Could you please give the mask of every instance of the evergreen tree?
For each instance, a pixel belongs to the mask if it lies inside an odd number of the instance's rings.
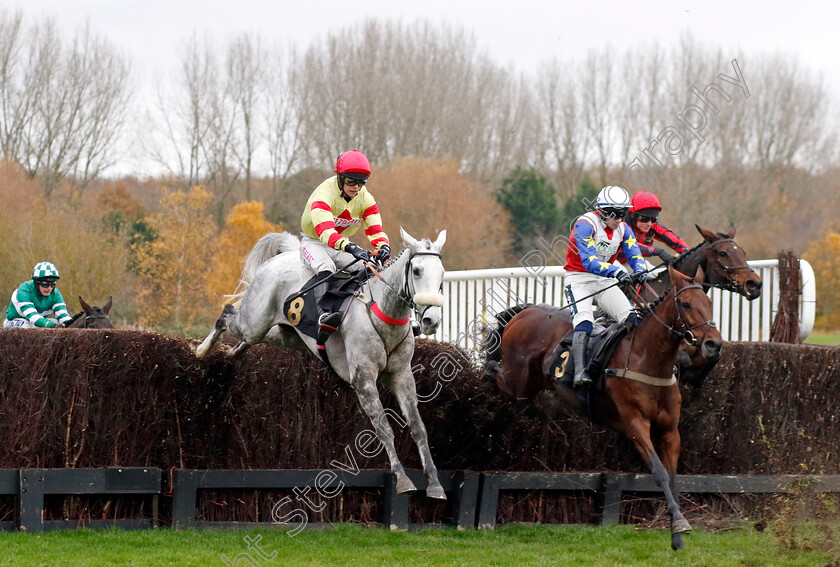
[[[589,211],[594,210],[594,206],[599,189],[587,175],[581,182],[578,190],[575,195],[568,199],[563,205],[558,216],[558,230],[564,234],[571,234],[574,222],[577,217]]]
[[[542,237],[550,241],[559,232],[558,211],[554,189],[547,181],[545,177],[531,168],[525,169],[518,166],[503,182],[496,195],[500,204],[510,212],[510,221],[512,232],[513,251],[520,256],[535,248],[538,237]]]

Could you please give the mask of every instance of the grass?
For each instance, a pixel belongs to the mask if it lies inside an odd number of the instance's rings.
[[[462,531],[435,529],[407,532],[390,532],[383,529],[344,525],[329,530],[306,531],[292,538],[281,529],[260,529],[236,531],[174,531],[167,529],[130,532],[118,530],[53,532],[44,534],[0,533],[0,565],[24,566],[129,565],[158,566],[224,566],[223,553],[229,565],[248,566],[478,566],[565,565],[611,567],[656,566],[809,567],[833,565],[833,558],[825,552],[809,550],[807,546],[783,546],[770,528],[759,533],[747,523],[740,528],[718,533],[697,530],[685,536],[686,549],[675,553],[670,549],[668,532],[661,530],[636,531],[633,526],[532,526],[510,525],[491,531]],[[250,550],[246,538],[256,543],[263,555],[255,548]]]
[[[814,331],[803,341],[807,344],[826,345],[840,345],[840,333],[836,332],[822,331]]]

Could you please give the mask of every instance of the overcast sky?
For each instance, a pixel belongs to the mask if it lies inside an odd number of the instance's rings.
[[[393,0],[318,1],[311,0],[0,0],[4,7],[20,8],[29,22],[44,16],[53,17],[67,37],[88,21],[96,35],[104,35],[132,58],[135,81],[147,87],[160,78],[172,77],[179,53],[193,33],[215,35],[224,40],[246,31],[257,33],[268,42],[281,41],[302,47],[336,27],[350,26],[370,18],[397,20],[408,23],[421,19],[459,25],[475,34],[480,46],[501,64],[528,72],[536,70],[537,64],[552,57],[581,59],[588,50],[610,45],[620,52],[629,47],[657,42],[665,48],[675,45],[685,32],[690,32],[699,43],[719,45],[725,59],[738,58],[748,80],[749,54],[781,52],[797,55],[802,63],[823,76],[835,100],[835,110],[840,104],[840,7],[833,3],[811,0],[643,0],[639,2],[577,0],[573,3],[544,0],[517,0],[501,2],[490,0],[424,0],[418,3]],[[701,83],[712,77],[697,77]]]
[[[580,57],[590,49],[609,44],[617,49],[657,41],[664,46],[674,45],[682,33],[689,30],[698,41],[722,46],[725,58],[744,57],[750,53],[780,51],[794,53],[816,71],[821,71],[835,93],[840,93],[840,32],[840,7],[832,2],[761,0],[649,0],[638,2],[587,0],[571,2],[524,0],[497,2],[490,0],[424,0],[418,3],[393,0],[320,1],[307,0],[2,0],[4,5],[21,8],[28,17],[49,15],[69,34],[88,20],[96,33],[105,35],[132,56],[139,79],[145,82],[159,72],[169,72],[180,48],[193,32],[211,32],[225,38],[247,31],[257,32],[267,40],[279,39],[302,46],[336,26],[347,26],[368,18],[397,19],[407,23],[423,17],[435,22],[457,23],[474,32],[480,44],[500,63],[531,71],[539,61],[555,56]]]

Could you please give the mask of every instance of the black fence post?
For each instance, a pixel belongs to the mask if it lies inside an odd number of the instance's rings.
[[[173,528],[178,529],[195,526],[198,485],[199,484],[198,471],[187,469],[176,469],[173,471],[172,490],[173,497],[172,518],[172,524]]]
[[[19,474],[20,481],[19,492],[18,526],[21,531],[34,532],[43,532],[44,480],[44,469],[20,469]]]

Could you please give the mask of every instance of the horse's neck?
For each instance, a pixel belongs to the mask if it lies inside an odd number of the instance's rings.
[[[688,276],[693,276],[696,272],[698,267],[702,266],[705,274],[709,271],[706,268],[706,260],[705,251],[708,246],[708,242],[704,242],[694,249],[683,258],[675,268],[682,273]],[[667,270],[665,274],[667,278]]]
[[[637,345],[648,345],[642,362],[645,368],[641,371],[653,375],[661,374],[669,376],[675,361],[681,338],[670,332],[679,324],[675,321],[676,315],[673,290],[654,308],[653,313],[648,313],[630,338]]]
[[[406,318],[409,314],[411,308],[399,296],[405,287],[406,265],[410,258],[410,252],[406,249],[382,274],[384,282],[377,279],[371,281],[371,293],[379,305],[380,309],[389,316],[398,319]]]

